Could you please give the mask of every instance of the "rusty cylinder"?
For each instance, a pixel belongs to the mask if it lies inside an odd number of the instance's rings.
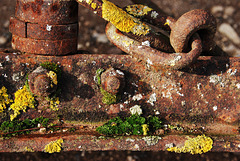
[[[73,0],[17,0],[16,5],[15,13],[15,17],[10,17],[10,25],[9,29],[12,34],[12,48],[24,52],[33,54],[48,55],[66,55],[71,53],[75,53],[77,50],[78,24],[78,3]]]

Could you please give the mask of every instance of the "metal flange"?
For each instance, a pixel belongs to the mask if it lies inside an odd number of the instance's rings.
[[[19,19],[26,22],[36,23],[55,24],[65,24],[74,23],[78,22],[78,4],[76,1],[72,0],[63,0],[65,1],[59,0],[17,0],[15,12],[15,16]]]
[[[29,38],[41,40],[53,40],[72,39],[77,39],[78,33],[78,25],[77,23],[64,25],[55,25],[43,24],[27,23],[18,19],[14,17],[12,17],[11,16],[10,21],[9,31],[13,34],[23,38]]]
[[[77,39],[72,39],[54,40],[39,40],[35,39],[27,38],[20,37],[16,35],[12,35],[12,48],[23,52],[35,54],[46,55],[56,55],[54,56],[61,55],[65,55],[71,53],[77,52]]]

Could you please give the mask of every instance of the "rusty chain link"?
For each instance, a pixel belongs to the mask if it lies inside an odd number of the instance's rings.
[[[202,51],[209,51],[213,49],[215,45],[213,40],[216,29],[216,21],[214,17],[204,10],[194,10],[187,13],[182,16],[177,20],[169,16],[163,15],[162,13],[151,8],[140,4],[127,6],[124,10],[118,7],[108,0],[77,0],[80,4],[89,9],[111,23],[107,25],[106,33],[110,41],[126,53],[145,61],[150,65],[175,69],[183,68],[196,60]],[[10,30],[13,34],[12,44],[13,48],[24,52],[47,55],[64,55],[76,52],[77,48],[77,10],[75,0],[57,1],[37,1],[31,2],[23,0],[17,0],[15,17],[11,18]],[[159,32],[159,27],[164,33]]]
[[[166,68],[177,69],[183,68],[194,62],[203,51],[211,51],[216,46],[213,40],[216,30],[216,19],[205,10],[193,10],[184,14],[177,20],[169,16],[165,16],[160,12],[154,10],[146,6],[140,5],[133,5],[126,7],[127,13],[126,16],[123,10],[115,8],[114,4],[106,0],[102,2],[95,0],[91,2],[81,0],[77,0],[80,4],[90,9],[109,22],[106,28],[106,33],[109,40],[119,48],[125,52],[133,56],[145,61],[150,65]],[[113,14],[109,8],[108,14],[114,18],[117,19],[122,15],[126,17],[129,13],[132,17],[127,19],[131,19],[133,16],[133,21],[136,22],[135,17],[136,17],[142,20],[141,22],[145,21],[162,29],[167,32],[170,32],[170,39],[171,45],[161,40],[161,48],[156,44],[160,43],[156,37],[158,37],[156,32],[149,32],[146,34],[137,34],[131,30],[127,32],[123,31],[119,23],[124,23],[125,19],[116,20],[109,19],[104,16],[104,4],[109,6],[112,10],[116,9]],[[173,52],[170,47],[173,47],[176,53],[168,53]],[[94,8],[93,4],[97,4]]]

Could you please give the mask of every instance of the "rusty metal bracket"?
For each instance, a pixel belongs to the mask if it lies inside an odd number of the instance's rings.
[[[208,135],[213,142],[211,151],[240,152],[240,72],[240,58],[199,56],[202,50],[202,40],[207,41],[194,34],[190,39],[191,31],[195,33],[197,26],[192,27],[190,32],[183,36],[181,45],[185,46],[189,39],[192,49],[187,53],[178,53],[172,54],[161,52],[124,35],[110,23],[106,26],[106,33],[111,41],[130,55],[122,55],[86,54],[82,53],[68,54],[76,51],[77,39],[75,35],[77,31],[76,10],[77,6],[75,1],[71,0],[60,1],[56,0],[17,0],[15,18],[11,18],[10,30],[13,34],[12,42],[13,48],[22,51],[0,49],[0,85],[6,87],[9,98],[14,99],[16,91],[23,88],[32,92],[31,97],[35,98],[36,104],[19,115],[18,120],[31,119],[42,116],[50,118],[59,123],[60,130],[50,133],[43,132],[40,127],[30,134],[0,140],[0,152],[42,151],[52,141],[63,139],[62,150],[66,151],[77,150],[151,150],[155,151],[166,150],[173,146],[179,147],[183,146],[184,142],[195,135]],[[136,105],[141,106],[144,117],[156,116],[163,121],[163,128],[154,132],[154,136],[127,136],[107,137],[96,133],[96,127],[102,125],[108,120],[117,116],[124,117],[131,115],[131,108]],[[102,10],[102,2],[97,0],[90,1],[78,0],[82,4],[90,8],[101,16]],[[168,25],[162,25],[165,30],[175,32],[175,26],[179,22],[169,17],[162,17],[154,22],[157,23],[166,21]],[[215,22],[209,23],[213,18],[207,16],[206,21],[196,25],[209,30],[213,34]],[[51,70],[42,66],[43,63],[54,63],[61,71],[61,77]],[[58,90],[59,94],[57,100],[57,109],[50,108],[53,103],[49,96]],[[0,113],[0,123],[8,119],[14,111],[5,109],[4,113]],[[121,96],[119,100],[106,104],[102,99],[107,95],[116,98],[116,94]],[[101,75],[96,71],[106,69]],[[70,128],[74,128],[75,132],[70,132]],[[187,50],[181,47],[180,52]],[[202,15],[208,14],[201,10]],[[179,23],[185,19],[180,18]],[[111,7],[115,6],[109,3]]]
[[[70,125],[79,129],[74,133],[44,134],[25,138],[25,136],[8,140],[2,140],[0,143],[2,152],[24,151],[24,146],[28,144],[34,151],[42,151],[46,143],[58,138],[64,138],[64,143],[63,150],[128,150],[166,150],[168,146],[165,145],[172,143],[177,146],[181,146],[187,137],[179,134],[191,135],[204,133],[212,138],[214,142],[212,151],[231,151],[239,152],[239,123],[240,79],[239,70],[240,72],[239,58],[211,57],[199,57],[195,64],[183,70],[150,70],[148,65],[127,55],[98,55],[81,54],[57,57],[55,56],[25,55],[19,55],[15,53],[0,52],[0,59],[1,67],[0,74],[0,84],[6,87],[10,95],[25,84],[26,79],[26,75],[35,69],[42,63],[48,61],[54,62],[61,66],[62,72],[62,84],[61,82],[62,93],[59,98],[60,102],[58,112],[42,110],[48,106],[42,103],[35,109],[29,109],[26,113],[22,113],[21,119],[29,118],[33,118],[41,116],[53,118],[60,114],[65,125]],[[108,138],[104,140],[95,131],[96,126],[100,125],[111,117],[130,115],[130,108],[136,104],[142,107],[146,116],[151,115],[155,115],[165,120],[166,129],[160,135],[156,135],[158,141],[153,144],[148,143],[144,140],[144,136],[128,136],[117,138]],[[116,104],[108,105],[102,103],[102,95],[94,79],[97,68],[109,69],[109,65],[124,72],[126,82],[122,95],[122,100]],[[37,140],[45,139],[41,143],[29,144],[32,139]],[[99,139],[98,144],[92,143],[91,138]],[[136,140],[128,144],[129,138]],[[136,143],[140,148],[133,148]],[[181,128],[171,129],[167,126]],[[111,142],[117,144],[105,145]],[[120,139],[121,146],[117,143]],[[81,128],[82,125],[87,128]]]

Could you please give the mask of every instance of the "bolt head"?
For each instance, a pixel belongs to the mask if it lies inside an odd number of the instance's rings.
[[[48,70],[43,68],[44,67],[37,67],[33,72],[29,74],[28,78],[29,88],[32,93],[37,96],[47,97],[48,96],[54,92],[56,91],[57,86],[52,83],[51,78],[46,74],[49,72]]]
[[[101,85],[104,90],[112,94],[116,94],[120,92],[124,88],[125,84],[125,80],[123,72],[119,71],[118,73],[114,68],[109,68],[109,69],[102,73],[101,76]]]

